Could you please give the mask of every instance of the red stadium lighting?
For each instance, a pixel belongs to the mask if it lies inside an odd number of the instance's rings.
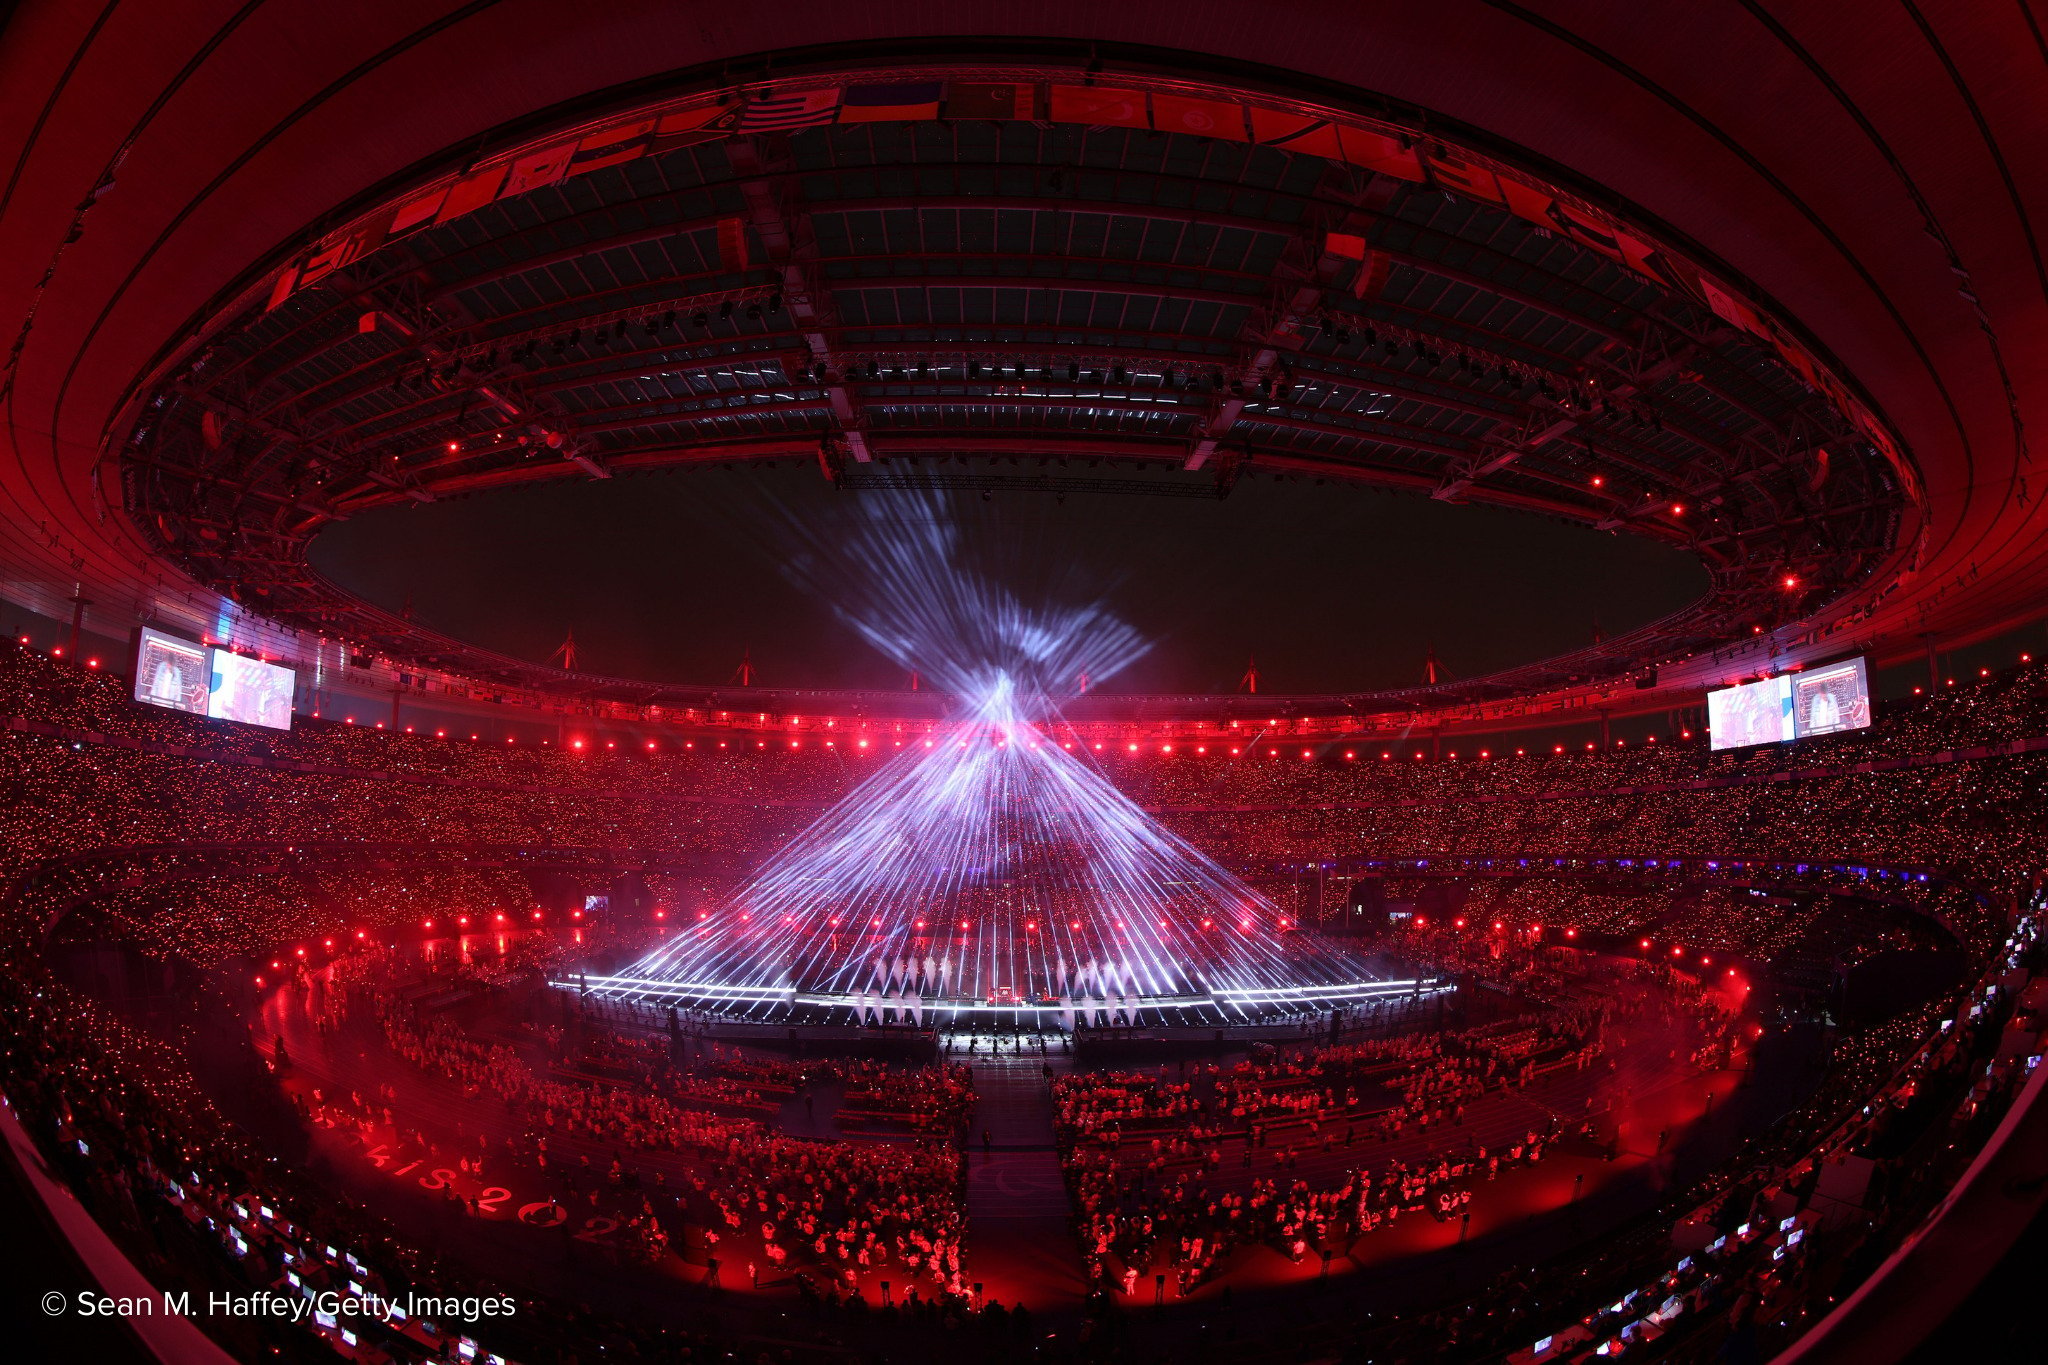
[[[1576,927],[1566,929],[1566,938],[1575,938],[1577,934]]]
[[[1683,504],[1674,502],[1670,509],[1673,516],[1684,515],[1685,508]]]
[[[334,945],[334,941],[330,938],[322,941],[325,948],[332,949]]]
[[[1301,751],[1301,758],[1307,760],[1311,758],[1312,754],[1310,750],[1306,749]]]
[[[1206,755],[1206,746],[1197,746],[1196,752],[1200,755]]]
[[[1027,920],[1026,926],[1027,932],[1035,932],[1037,927],[1035,920]]]
[[[959,922],[959,928],[964,931],[970,928],[969,921],[964,919]]]
[[[466,927],[470,922],[470,917],[465,915],[459,917],[459,924]]]
[[[101,662],[98,658],[94,657],[87,660],[87,667],[90,669],[96,669],[100,667]]]
[[[305,957],[307,954],[307,950],[303,947],[299,947],[295,949],[296,956]]]
[[[355,936],[359,941],[367,937],[366,931],[358,930]]]
[[[543,912],[539,910],[534,910],[531,916],[534,921],[539,921],[543,919]]]
[[[1165,744],[1161,746],[1161,752],[1169,755],[1172,751],[1172,746],[1169,744]]]
[[[1639,941],[1639,948],[1646,951],[1651,947],[1651,941],[1645,937]]]
[[[665,920],[666,914],[665,909],[657,909],[653,916],[658,920]]]
[[[507,916],[502,912],[497,912],[494,917],[495,921],[501,923],[506,922]]]
[[[1479,752],[1479,757],[1483,760],[1490,757],[1490,751],[1483,749]]]
[[[657,742],[650,740],[645,743],[645,748],[650,751],[655,750]]]
[[[581,919],[584,913],[582,909],[578,908],[579,909],[572,909],[572,918],[577,919]]]
[[[1076,931],[1080,930],[1081,926],[1081,922],[1079,920],[1071,921],[1070,928]]]
[[[1466,927],[1467,921],[1461,917],[1454,920],[1454,927],[1461,929]]]
[[[1782,580],[1784,588],[1791,589],[1796,588],[1798,584],[1798,580],[1795,575],[1787,574]]]
[[[1355,751],[1347,750],[1344,754],[1344,758],[1347,760],[1355,760]]]
[[[1599,475],[1593,475],[1590,481],[1592,487],[1597,488],[1604,486],[1604,478]]]

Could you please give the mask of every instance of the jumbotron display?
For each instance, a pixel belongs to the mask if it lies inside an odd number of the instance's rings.
[[[966,700],[965,712],[861,783],[778,853],[727,904],[684,929],[682,937],[620,974],[572,982],[607,995],[757,1015],[850,1011],[859,1020],[922,1024],[928,1015],[995,1011],[1051,1024],[1203,1023],[1349,1005],[1426,988],[1419,980],[1388,981],[1298,928],[1268,900],[1144,812],[1063,741],[1056,697],[1066,679],[1110,677],[1144,651],[1136,632],[1098,607],[1032,610],[958,561],[958,532],[941,502],[915,498],[869,503],[850,535],[795,558],[820,591],[866,584],[860,601],[839,611],[875,647]]]
[[[1872,723],[1866,661],[1859,657],[1797,673],[1785,674],[1707,693],[1711,748],[1720,750],[1783,742],[1867,727]]]
[[[290,729],[296,674],[293,669],[147,628],[136,631],[132,693],[135,701],[208,717],[278,729]]]

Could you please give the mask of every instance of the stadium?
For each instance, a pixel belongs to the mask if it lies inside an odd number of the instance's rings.
[[[16,1251],[5,1327],[23,1358],[169,1362],[1018,1361],[1920,1362],[2021,1356],[2033,1332],[2015,1305],[2043,1262],[2048,524],[2031,450],[2048,418],[2048,272],[2030,215],[2048,208],[2048,45],[2036,6],[1434,4],[913,6],[127,5],[35,0],[0,26],[0,323],[0,1019],[0,1119]]]

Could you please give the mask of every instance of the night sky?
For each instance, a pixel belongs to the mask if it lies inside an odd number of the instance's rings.
[[[953,499],[973,559],[1023,596],[1077,602],[1101,598],[1155,641],[1151,653],[1101,690],[1156,692],[1234,691],[1254,654],[1263,692],[1320,692],[1416,685],[1431,644],[1451,676],[1471,676],[1556,653],[1649,621],[1699,597],[1708,578],[1687,554],[1638,537],[1603,533],[1530,515],[1349,486],[1246,476],[1228,500],[1009,491]],[[556,482],[429,505],[401,504],[331,526],[312,544],[312,563],[335,581],[394,611],[410,602],[418,624],[514,655],[545,662],[573,627],[582,671],[723,685],[750,651],[757,686],[901,688],[908,679],[782,573],[781,562],[795,547],[787,517],[831,525],[853,499],[891,499],[886,491],[837,492],[808,464]]]

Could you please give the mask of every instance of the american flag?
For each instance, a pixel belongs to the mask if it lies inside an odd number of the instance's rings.
[[[781,94],[757,95],[749,99],[734,130],[741,133],[792,129],[828,124],[835,120],[842,92],[834,88]]]

